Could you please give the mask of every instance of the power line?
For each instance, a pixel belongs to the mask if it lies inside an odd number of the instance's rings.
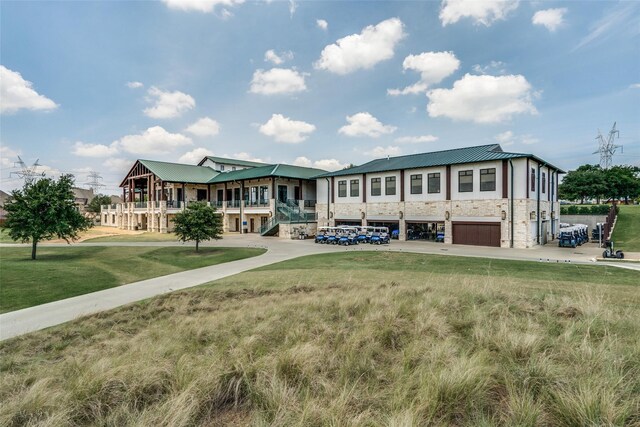
[[[99,173],[94,171],[90,171],[88,175],[89,182],[85,183],[85,185],[88,185],[94,192],[98,189],[106,186],[100,182],[103,178],[103,177],[99,175]]]
[[[615,145],[614,140],[616,136],[619,138],[619,132],[616,128],[616,123],[615,121],[611,130],[610,130],[606,139],[598,129],[598,135],[595,139],[599,141],[599,149],[592,154],[600,154],[600,164],[601,168],[605,169],[609,169],[611,166],[613,156],[618,148],[621,148],[621,154],[622,152],[622,145]]]
[[[37,168],[41,166],[38,162],[39,160],[38,158],[31,166],[27,166],[20,156],[16,156],[18,157],[18,161],[14,163],[14,167],[18,167],[22,170],[15,172],[10,172],[10,177],[13,175],[18,177],[19,179],[23,179],[25,184],[30,184],[38,178],[46,176],[44,172],[37,172]]]

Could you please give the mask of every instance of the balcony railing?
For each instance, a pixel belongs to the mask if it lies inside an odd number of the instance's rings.
[[[304,208],[315,208],[316,206],[317,201],[315,200],[304,200]]]
[[[240,200],[230,200],[226,202],[228,208],[239,208],[240,206]]]
[[[183,202],[179,200],[168,200],[167,202],[166,200],[167,208],[172,209],[178,209],[182,207],[183,206]]]
[[[147,208],[147,202],[134,202],[134,208]]]
[[[245,207],[269,207],[270,205],[269,200],[261,199],[263,200],[245,201]]]

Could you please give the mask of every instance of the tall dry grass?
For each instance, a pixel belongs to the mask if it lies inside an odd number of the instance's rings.
[[[179,292],[1,344],[0,425],[58,425],[143,426],[242,425],[273,426],[377,425],[400,426],[443,425],[567,426],[640,425],[640,312],[637,288],[589,287],[502,277],[373,272],[355,275],[347,270],[251,272],[228,279],[212,287]]]

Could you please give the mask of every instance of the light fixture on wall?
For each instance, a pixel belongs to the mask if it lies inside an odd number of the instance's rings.
[[[507,214],[505,210],[502,210],[501,214],[501,218],[503,221],[506,220]]]
[[[366,216],[365,212],[361,212],[361,219],[364,220]]]
[[[531,220],[535,220],[536,218],[536,213],[535,211],[531,211],[530,214],[530,218]]]
[[[329,214],[329,218],[333,218],[334,216],[333,212],[330,212]]]
[[[447,211],[445,213],[445,220],[447,220],[447,222],[450,218],[450,213],[451,212]]]
[[[551,218],[552,220],[555,219],[555,211],[552,211],[551,214]]]
[[[403,219],[403,211],[399,211],[399,219]]]

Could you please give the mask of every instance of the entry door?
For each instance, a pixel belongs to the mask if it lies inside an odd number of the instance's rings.
[[[239,220],[239,218],[235,218],[235,231],[240,231]]]
[[[287,193],[287,186],[279,185],[278,186],[278,200],[281,202],[286,202],[288,194]]]
[[[201,189],[197,189],[197,201],[206,201],[207,197],[207,190]]]
[[[547,243],[548,223],[547,221],[543,221],[541,224],[541,244],[544,245]]]
[[[254,231],[254,218],[250,218],[250,232],[253,233]]]
[[[220,189],[218,190],[217,191],[217,201],[220,202],[224,199],[223,198],[224,190]]]

